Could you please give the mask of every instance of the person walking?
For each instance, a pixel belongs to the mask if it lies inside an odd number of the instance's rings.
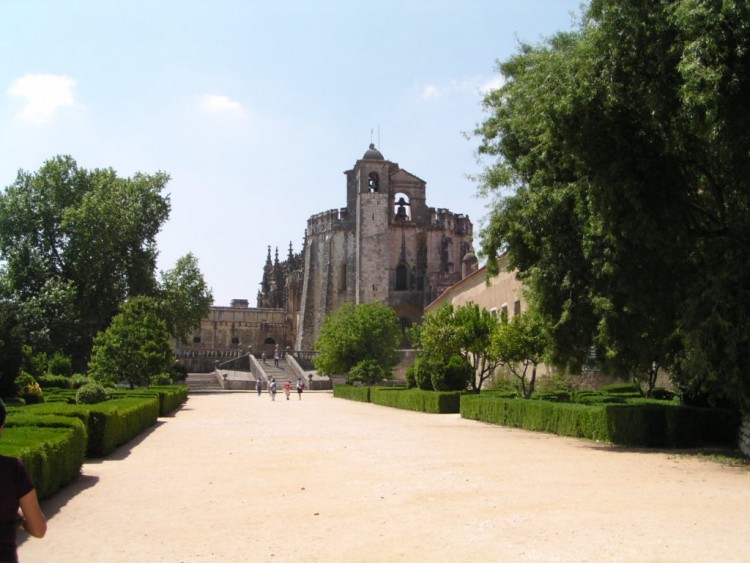
[[[305,386],[305,385],[301,378],[299,377],[297,379],[296,388],[298,395],[300,401],[301,399],[303,390]]]
[[[265,366],[266,362],[266,353],[264,349],[262,352],[261,358],[262,356],[262,361]]]
[[[41,538],[45,535],[47,527],[46,519],[39,504],[35,487],[24,465],[19,459],[0,455],[0,561],[14,563],[18,561],[17,552],[17,529],[19,525],[34,537]],[[0,435],[2,435],[7,415],[5,404],[0,399]]]
[[[279,359],[280,359],[278,350],[276,350],[274,354],[274,363],[275,367],[279,367]]]
[[[259,377],[256,381],[256,389],[258,397],[260,397],[262,392],[262,381]]]
[[[275,398],[277,389],[277,385],[275,380],[276,379],[272,377],[269,386],[269,393],[270,391],[272,401],[275,401]]]
[[[288,379],[284,384],[284,392],[286,396],[286,399],[289,400],[290,398],[291,389],[292,389],[291,383]]]

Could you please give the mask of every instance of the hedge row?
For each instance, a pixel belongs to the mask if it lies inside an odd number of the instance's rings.
[[[159,398],[152,394],[151,396],[118,398],[93,405],[74,405],[56,402],[29,405],[22,408],[23,412],[35,415],[59,415],[79,418],[85,423],[88,431],[87,457],[102,457],[107,455],[119,446],[127,442],[155,423],[159,414]]]
[[[418,389],[406,389],[402,387],[358,387],[347,385],[334,385],[334,397],[366,402],[391,407],[422,412],[439,414],[452,413],[458,413],[460,406],[460,396],[465,392],[443,392],[425,391]]]
[[[113,398],[120,397],[132,397],[137,396],[150,397],[152,396],[157,397],[159,406],[159,416],[162,417],[168,416],[187,400],[189,389],[187,385],[172,385],[170,386],[154,386],[132,390],[118,390],[113,393]]]
[[[439,414],[456,413],[460,412],[460,398],[466,392],[458,391],[441,392],[412,389],[407,390],[394,388],[373,388],[371,392],[371,402],[380,405],[421,412]]]
[[[707,445],[723,445],[736,443],[739,418],[738,412],[725,409],[707,409],[669,404],[657,404],[649,403],[624,405],[610,404],[587,405],[516,399],[506,399],[481,395],[465,395],[461,398],[460,411],[463,418],[531,430],[589,439],[636,447],[693,447]]]
[[[49,394],[53,400],[46,403],[9,408],[6,430],[0,444],[0,450],[3,454],[21,458],[30,471],[40,498],[47,498],[78,476],[85,457],[103,457],[131,440],[156,422],[158,417],[168,415],[187,399],[187,386],[179,385],[129,391],[116,391],[112,400],[92,405],[81,405],[71,404],[75,391],[55,390]]]
[[[87,445],[87,429],[80,419],[67,416],[38,416],[20,413],[15,414],[6,421],[6,428],[1,442],[3,454],[20,458],[29,471],[40,498],[47,498],[72,481],[78,476],[85,457]]]
[[[117,398],[138,397],[154,397],[158,399],[159,411],[159,416],[162,417],[168,416],[187,400],[189,388],[185,385],[173,385],[169,386],[154,386],[146,388],[139,388],[132,390],[119,389],[112,391],[110,397],[113,399]],[[72,390],[59,388],[49,388],[44,391],[45,403],[61,403],[76,404],[76,390]]]
[[[370,387],[362,386],[355,386],[344,384],[338,384],[333,386],[333,394],[335,398],[340,398],[363,402],[370,402]]]

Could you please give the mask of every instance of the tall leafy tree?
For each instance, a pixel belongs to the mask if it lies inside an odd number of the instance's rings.
[[[156,285],[154,273],[157,253],[155,237],[168,217],[170,208],[169,199],[162,192],[169,178],[164,172],[148,175],[138,173],[130,178],[121,178],[111,169],[85,170],[69,156],[59,156],[47,161],[36,173],[20,171],[15,182],[0,195],[0,254],[7,265],[3,284],[12,299],[20,303],[21,320],[34,344],[43,344],[51,351],[60,349],[73,356],[79,368],[88,355],[94,334],[107,327],[121,302],[130,296],[155,293]]]
[[[173,269],[161,273],[158,293],[162,318],[164,319],[171,335],[178,340],[185,340],[192,331],[200,326],[201,321],[207,317],[213,300],[212,292],[207,285],[198,265],[198,261],[192,253],[188,254],[178,259]]]
[[[153,376],[163,373],[169,373],[175,360],[166,324],[159,316],[159,304],[153,297],[139,296],[123,302],[119,313],[113,318],[110,326],[95,337],[89,369],[89,373],[97,380],[111,383],[127,382],[131,387],[148,384]]]
[[[320,354],[314,359],[315,367],[323,374],[346,374],[356,365],[369,360],[375,362],[387,373],[398,363],[399,358],[396,351],[402,339],[402,333],[399,321],[393,309],[380,303],[353,304],[349,303],[343,305],[324,319],[320,334],[315,344],[315,348]]]
[[[448,365],[453,357],[460,357],[471,369],[471,375],[466,382],[474,392],[479,392],[486,380],[490,378],[502,360],[493,342],[499,329],[498,319],[485,309],[472,302],[454,308],[452,304],[447,303],[424,315],[422,322],[411,334],[427,364]]]
[[[519,53],[499,65],[506,84],[484,98],[489,117],[474,131],[481,140],[479,152],[495,159],[481,177],[483,189],[499,197],[488,227],[482,234],[482,247],[492,269],[499,254],[508,249],[509,264],[532,289],[542,314],[550,323],[555,361],[579,366],[591,344],[597,345],[599,358],[613,370],[652,377],[661,366],[669,367],[683,386],[747,404],[750,399],[750,298],[750,215],[750,139],[746,134],[750,121],[750,8],[746,2],[698,0],[594,0],[585,12],[578,32],[557,35],[537,46],[523,45]]]
[[[23,358],[23,338],[21,328],[13,304],[6,300],[0,300],[0,397],[10,397],[16,395],[15,379],[19,375]]]

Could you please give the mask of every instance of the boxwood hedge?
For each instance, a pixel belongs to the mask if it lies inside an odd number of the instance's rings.
[[[0,441],[0,453],[20,458],[29,470],[40,498],[47,498],[76,478],[79,474],[85,457],[87,446],[87,431],[83,422],[77,417],[47,415],[38,416],[20,412],[9,413],[3,437]]]
[[[531,430],[548,432],[566,436],[578,437],[636,447],[694,447],[708,445],[731,445],[736,443],[740,415],[735,411],[724,409],[706,409],[676,405],[671,403],[642,402],[627,404],[594,403],[589,405],[517,399],[505,399],[482,394],[461,396],[460,413],[464,418]]]

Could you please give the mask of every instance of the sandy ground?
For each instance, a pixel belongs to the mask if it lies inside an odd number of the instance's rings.
[[[713,461],[671,453],[624,450],[590,442],[499,427],[462,419],[457,415],[428,415],[336,399],[329,393],[305,393],[302,400],[247,393],[192,395],[182,409],[108,458],[85,464],[79,480],[42,505],[50,521],[45,539],[24,539],[18,551],[22,562],[97,562],[316,561],[324,562],[459,561],[750,561],[750,469],[721,466]]]

